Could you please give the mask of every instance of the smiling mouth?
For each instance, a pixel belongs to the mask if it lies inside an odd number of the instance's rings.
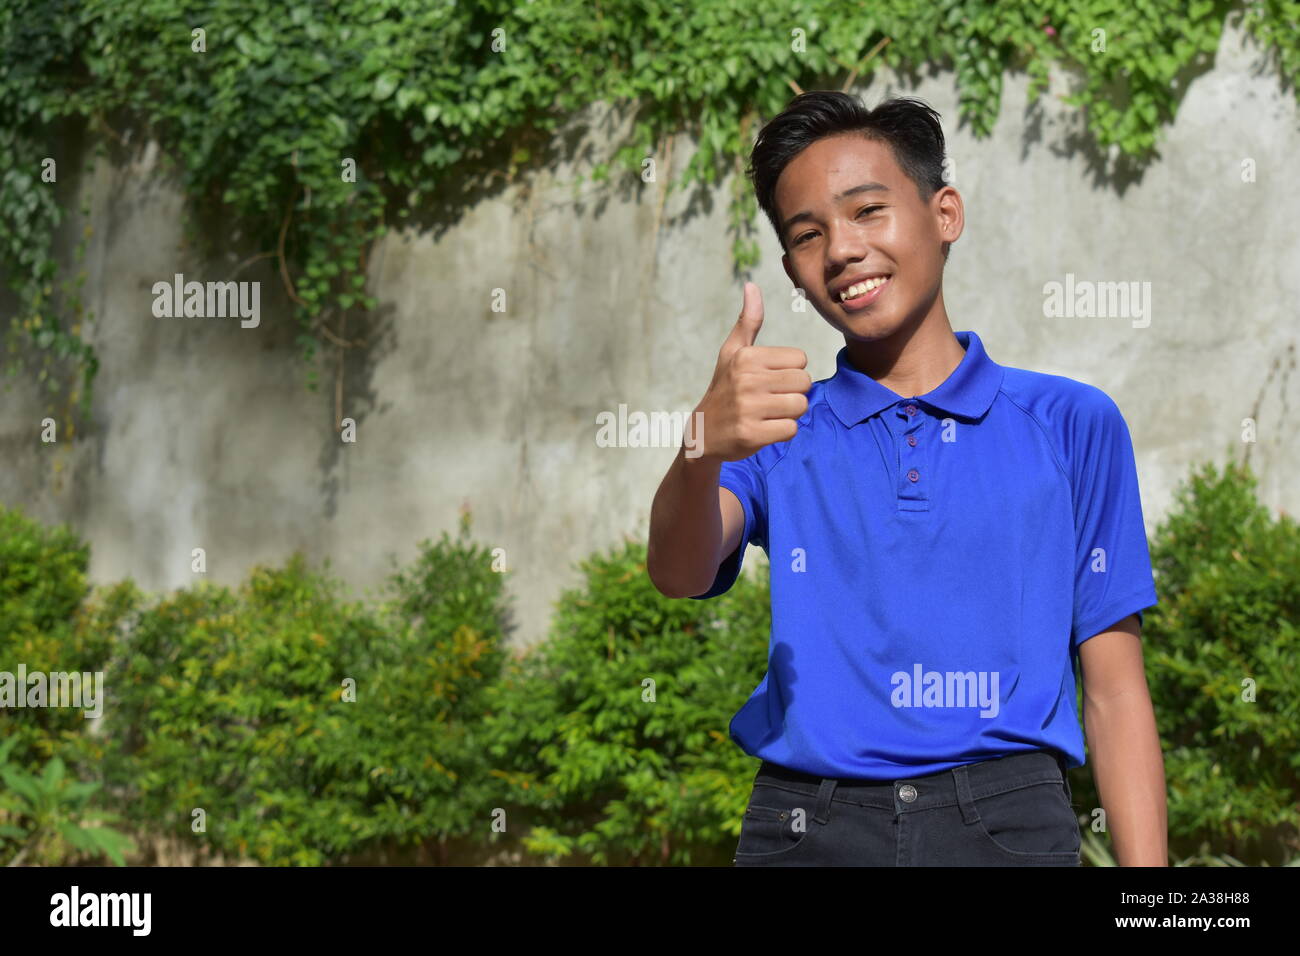
[[[892,275],[856,284],[840,293],[839,300],[846,310],[855,311],[870,304],[880,297],[887,288],[892,280]]]

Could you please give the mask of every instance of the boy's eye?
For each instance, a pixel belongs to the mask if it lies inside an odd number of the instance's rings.
[[[809,232],[798,235],[790,245],[796,246],[817,234],[814,232]],[[862,213],[869,212],[873,212],[877,209],[883,209],[883,206],[864,206],[858,210],[858,216],[862,216]]]

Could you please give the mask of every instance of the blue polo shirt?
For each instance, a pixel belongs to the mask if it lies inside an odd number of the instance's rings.
[[[973,331],[954,332],[966,354],[947,380],[926,395],[901,397],[853,366],[841,348],[834,377],[813,383],[796,436],[721,467],[720,484],[734,492],[745,510],[741,545],[722,563],[704,599],[723,593],[736,581],[749,542],[763,547],[771,567],[771,633],[767,675],[730,722],[730,737],[748,754],[815,775],[883,780],[930,774],[968,763],[1044,748],[1061,752],[1071,767],[1084,763],[1084,741],[1077,714],[1074,659],[1082,642],[1157,603],[1130,436],[1119,408],[1102,390],[1069,378],[997,365]]]

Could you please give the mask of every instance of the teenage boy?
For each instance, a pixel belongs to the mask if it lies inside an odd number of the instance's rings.
[[[647,573],[665,596],[709,599],[732,587],[751,541],[770,555],[772,627],[767,675],[730,723],[731,739],[760,760],[734,860],[737,865],[1079,865],[1080,831],[1064,770],[1084,763],[1084,742],[1076,711],[1075,658],[1082,668],[1085,728],[1107,824],[1120,865],[1167,865],[1163,764],[1139,646],[1143,611],[1157,603],[1128,428],[1115,402],[1094,385],[995,363],[974,331],[952,331],[941,288],[947,252],[963,231],[963,199],[943,178],[944,138],[937,113],[918,100],[899,97],[870,111],[846,93],[810,92],[799,96],[759,134],[748,170],[761,206],[779,235],[787,277],[844,340],[833,377],[812,383],[801,349],[754,345],[764,317],[759,289],[746,282],[743,309],[719,353],[712,381],[695,411],[703,415],[698,458],[679,453],[654,497]],[[1009,270],[984,277],[991,295]]]

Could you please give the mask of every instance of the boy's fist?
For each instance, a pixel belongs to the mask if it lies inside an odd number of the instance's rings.
[[[711,384],[695,411],[703,414],[703,457],[725,462],[746,458],[764,446],[793,438],[797,431],[796,420],[809,408],[806,395],[813,382],[806,371],[807,356],[802,350],[791,347],[759,346],[754,344],[764,318],[761,293],[756,284],[745,282],[744,302],[739,318],[721,347]]]

